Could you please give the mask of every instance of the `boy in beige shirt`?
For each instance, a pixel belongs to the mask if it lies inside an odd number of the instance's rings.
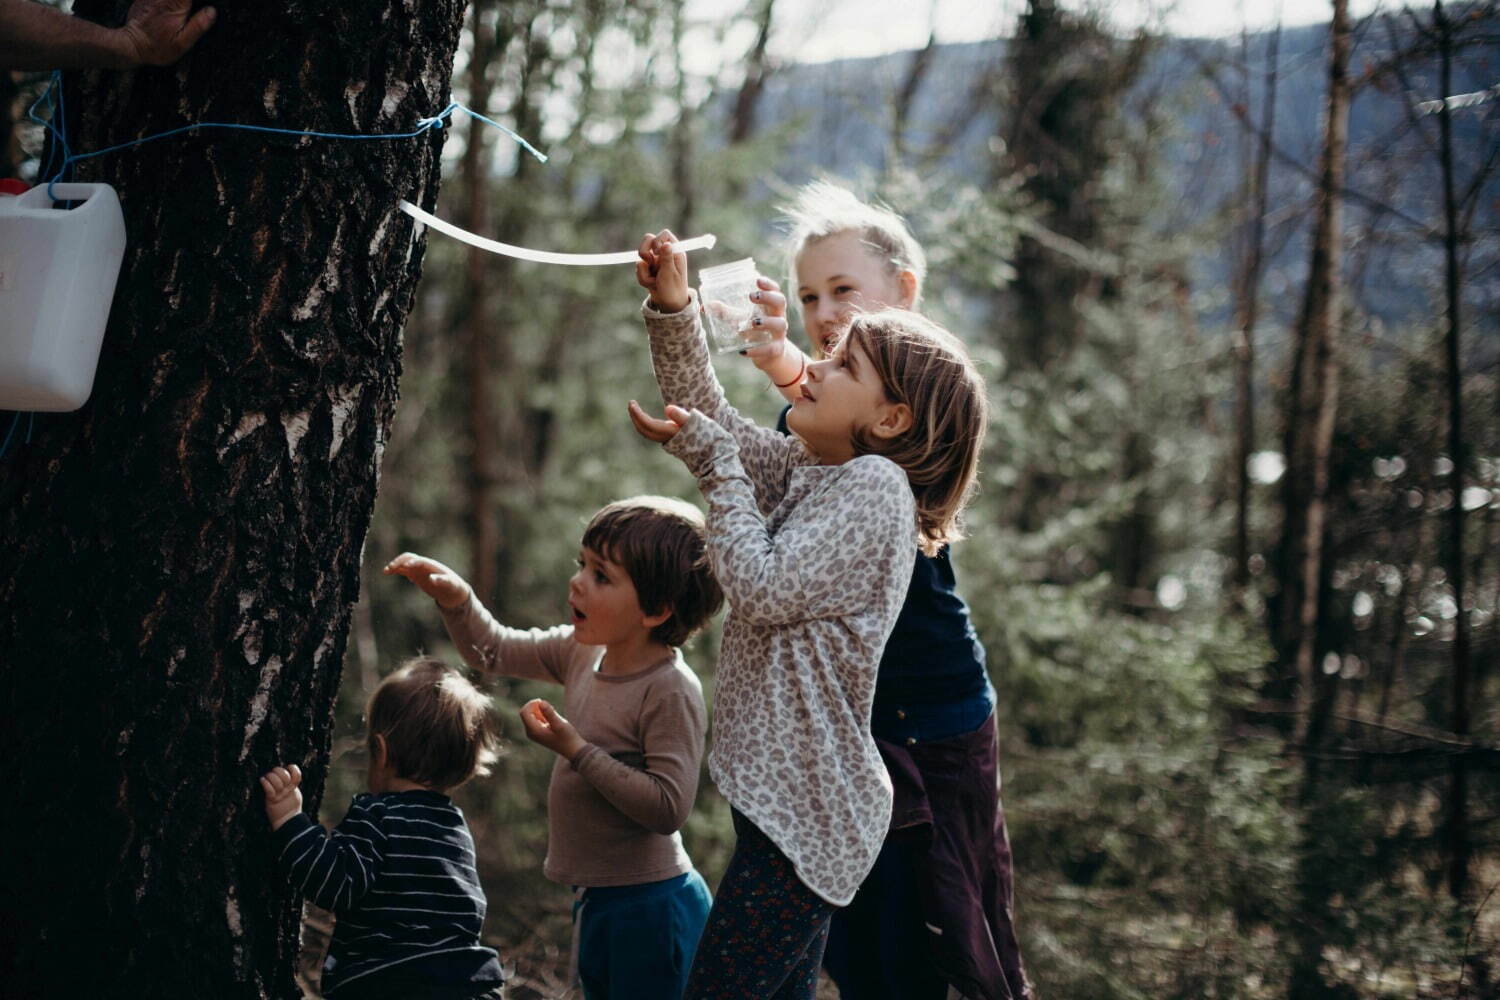
[[[662,497],[638,497],[611,504],[596,514],[585,531],[569,594],[571,623],[548,629],[515,630],[496,623],[458,574],[436,561],[406,552],[391,562],[384,572],[404,576],[435,600],[457,649],[481,673],[563,684],[565,716],[541,698],[525,704],[520,713],[528,738],[558,754],[549,788],[549,846],[543,872],[552,880],[582,889],[574,914],[580,978],[588,1000],[659,1000],[680,997],[711,902],[706,885],[687,857],[678,832],[693,808],[704,748],[706,719],[700,684],[676,649],[720,608],[723,596],[707,566],[703,514],[691,504]]]

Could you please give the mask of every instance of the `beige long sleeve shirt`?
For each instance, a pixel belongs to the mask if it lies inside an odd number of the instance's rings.
[[[479,602],[471,598],[462,608],[442,611],[448,633],[467,663],[479,672],[561,684],[564,688],[563,714],[588,744],[570,761],[559,756],[554,766],[548,793],[549,844],[543,872],[552,880],[574,886],[603,887],[655,882],[685,873],[692,868],[678,832],[691,812],[699,780],[706,724],[701,684],[678,653],[643,671],[624,676],[597,673],[605,648],[576,643],[572,626],[524,630],[499,625]]]
[[[789,857],[803,883],[828,902],[846,906],[872,866],[885,837],[891,811],[892,786],[869,729],[878,659],[905,597],[918,536],[914,499],[904,470],[883,457],[868,454],[838,466],[821,466],[801,442],[752,423],[729,406],[713,372],[694,301],[680,313],[664,314],[644,308],[654,367],[664,401],[698,411],[665,447],[689,465],[708,504],[709,559],[729,603],[716,677],[714,731],[709,772],[726,797]]]

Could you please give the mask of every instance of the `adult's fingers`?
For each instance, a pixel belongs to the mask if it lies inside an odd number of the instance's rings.
[[[178,36],[177,41],[180,47],[180,54],[192,48],[203,35],[213,24],[216,18],[216,10],[212,7],[205,7],[194,14],[188,21]]]

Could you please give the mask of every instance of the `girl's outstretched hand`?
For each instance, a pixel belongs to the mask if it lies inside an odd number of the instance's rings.
[[[652,417],[646,413],[636,400],[632,400],[629,405],[630,417],[637,431],[648,440],[663,444],[672,439],[690,417],[690,412],[680,406],[670,405],[665,410],[665,419]]]
[[[302,797],[299,787],[303,776],[298,765],[292,764],[288,767],[276,767],[259,778],[264,794],[264,806],[267,817],[273,832],[302,809]]]
[[[543,699],[533,699],[522,706],[519,713],[528,739],[570,760],[585,746],[585,742],[572,724],[558,713],[549,702]]]
[[[648,291],[652,307],[663,313],[678,313],[690,303],[686,253],[677,248],[677,238],[668,229],[656,234],[646,234],[638,250],[639,258],[636,265],[637,282]]]
[[[397,575],[406,578],[434,600],[442,608],[452,610],[461,607],[470,597],[471,588],[459,574],[442,563],[407,551],[390,561],[383,569],[384,575]]]

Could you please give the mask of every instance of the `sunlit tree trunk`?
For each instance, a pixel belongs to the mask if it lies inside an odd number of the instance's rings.
[[[39,416],[32,441],[0,460],[0,701],[7,777],[7,874],[0,892],[0,982],[7,997],[292,997],[298,907],[274,874],[256,776],[277,762],[301,763],[308,810],[317,810],[327,766],[332,717],[381,458],[397,399],[402,330],[420,273],[424,243],[396,201],[435,202],[442,131],[407,139],[352,142],[215,131],[177,137],[82,163],[78,180],[110,182],[120,194],[129,240],[91,400],[77,413]],[[198,120],[341,132],[403,132],[444,107],[464,6],[457,0],[420,4],[252,4],[220,0],[218,24],[174,69],[69,74],[64,85],[73,150],[96,150]],[[79,15],[119,21],[126,0],[78,0]]]

